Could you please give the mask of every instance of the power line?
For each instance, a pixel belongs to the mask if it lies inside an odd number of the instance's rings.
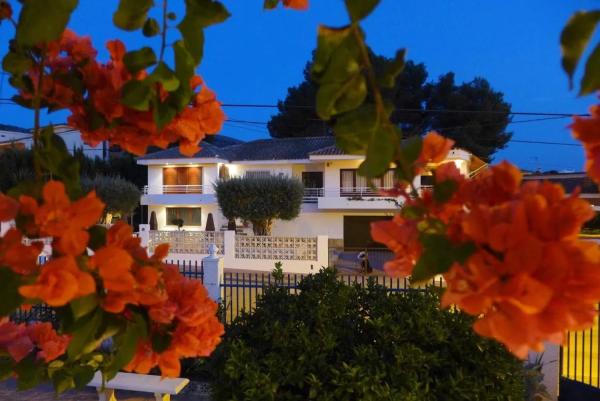
[[[585,117],[590,117],[589,113],[550,112],[515,111],[508,112],[499,110],[484,110],[452,109],[431,109],[409,108],[395,108],[394,111],[399,112],[426,113],[455,114],[459,113],[472,114],[488,114],[511,115],[540,116],[553,116],[570,117],[574,116]],[[221,107],[242,108],[279,108],[280,105],[268,104],[238,103],[221,103]],[[281,108],[296,109],[314,109],[314,106],[308,105],[281,105]],[[0,102],[7,102],[15,104],[13,100],[9,98],[0,98]]]

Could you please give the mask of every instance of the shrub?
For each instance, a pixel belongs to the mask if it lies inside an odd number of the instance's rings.
[[[97,175],[94,179],[86,178],[82,178],[82,186],[85,192],[95,189],[98,196],[106,205],[105,213],[109,213],[118,217],[126,216],[133,212],[139,203],[141,195],[140,190],[132,183],[122,178],[102,175]]]
[[[239,177],[217,181],[215,185],[216,196],[223,215],[230,220],[238,218],[251,222],[253,226],[254,235],[270,235],[273,219],[291,220],[298,216],[302,202],[304,187],[298,179],[286,177],[269,176],[267,177]]]
[[[215,400],[440,400],[523,400],[524,394],[522,364],[499,344],[476,335],[471,328],[474,319],[462,313],[439,309],[439,297],[433,292],[412,291],[388,296],[385,289],[372,283],[365,289],[340,283],[331,269],[302,280],[299,295],[289,295],[284,288],[271,288],[259,302],[253,314],[240,317],[226,330],[226,337],[213,356],[205,371],[211,373]]]

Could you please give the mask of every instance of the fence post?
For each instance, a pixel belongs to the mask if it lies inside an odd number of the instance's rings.
[[[146,247],[148,246],[149,241],[149,237],[150,225],[148,224],[140,224],[139,227],[139,237],[141,240],[141,246]]]
[[[224,251],[223,249],[224,264],[229,268],[227,269],[235,268],[235,248],[236,244],[235,242],[236,232],[232,230],[224,231]]]
[[[322,235],[317,235],[317,266],[314,266],[313,272],[317,272],[323,267],[329,267],[329,245],[328,236]]]
[[[555,401],[558,400],[558,395],[560,376],[560,345],[546,342],[544,345],[544,349],[541,360],[542,366],[542,372],[544,376],[543,381],[551,400]],[[531,352],[529,356],[529,360],[535,360],[539,354]]]
[[[214,243],[209,246],[209,255],[202,259],[204,275],[204,285],[207,289],[210,297],[219,303],[221,299],[221,283],[223,278],[224,258],[217,256],[218,248]]]

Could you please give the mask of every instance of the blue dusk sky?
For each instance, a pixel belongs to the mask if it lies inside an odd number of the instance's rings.
[[[426,64],[431,80],[448,71],[454,71],[458,82],[469,81],[478,76],[486,78],[496,90],[502,91],[514,111],[584,113],[595,100],[594,96],[578,99],[575,91],[569,91],[566,77],[560,67],[559,33],[573,11],[598,7],[598,0],[486,0],[426,0],[418,1],[382,0],[380,6],[365,22],[368,43],[376,53],[392,56],[398,48],[407,47],[409,59]],[[303,69],[316,43],[316,32],[319,24],[342,25],[347,22],[342,0],[312,0],[309,11],[301,12],[281,9],[267,12],[262,10],[262,0],[223,0],[233,16],[223,24],[209,28],[206,35],[205,57],[199,71],[224,104],[274,104],[285,97],[288,88],[301,82]],[[103,60],[107,58],[104,42],[118,37],[131,49],[149,41],[139,34],[120,31],[112,25],[112,13],[116,8],[118,0],[80,0],[80,4],[69,25],[76,33],[90,35]],[[526,169],[582,170],[583,152],[580,146],[547,145],[512,142],[506,148],[495,155],[495,161],[507,159]],[[514,124],[509,127],[515,140],[575,143],[566,127],[570,119],[562,119]],[[265,124],[246,124],[226,122],[222,134],[245,140],[269,137]],[[31,127],[32,113],[14,105],[0,103],[0,123]],[[225,109],[229,119],[267,122],[276,109],[229,107]],[[0,27],[0,53],[5,54],[8,39],[14,35],[8,23]],[[44,122],[61,123],[65,121],[68,114],[61,112],[45,116]],[[10,97],[14,93],[4,78],[1,88],[0,98]],[[183,0],[171,0],[171,9],[181,15]],[[526,116],[514,116],[513,121],[533,119]],[[175,38],[177,34],[174,30],[170,37]],[[151,39],[155,46],[159,39]]]

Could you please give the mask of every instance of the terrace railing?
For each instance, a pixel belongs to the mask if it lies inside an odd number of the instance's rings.
[[[143,194],[147,195],[150,194],[197,194],[214,193],[213,189],[211,185],[171,185],[149,186],[147,185],[143,187]]]

